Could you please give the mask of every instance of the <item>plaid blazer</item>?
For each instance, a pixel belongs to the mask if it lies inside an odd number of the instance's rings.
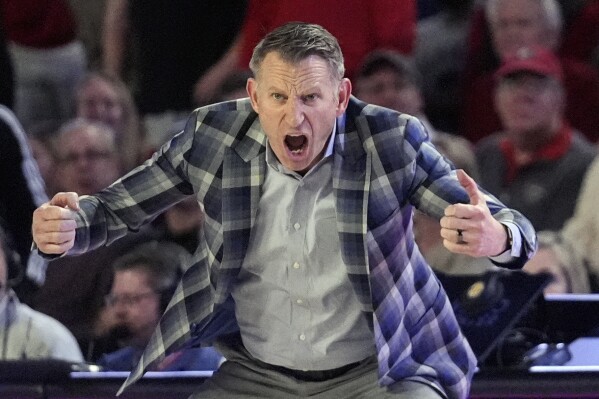
[[[339,129],[334,145],[333,183],[342,258],[365,315],[373,322],[374,339],[378,352],[380,384],[387,385],[404,378],[416,379],[435,386],[453,399],[467,396],[475,364],[475,358],[457,323],[445,292],[415,245],[412,229],[413,206],[439,218],[448,204],[469,201],[452,168],[430,143],[425,129],[416,118],[364,103],[352,97],[345,115],[345,126]],[[81,198],[75,246],[69,253],[83,252],[112,241],[147,222],[184,196],[195,195],[206,211],[203,235],[192,266],[188,268],[138,365],[119,392],[139,378],[154,363],[172,351],[193,343],[206,342],[237,328],[230,293],[247,250],[251,229],[255,218],[266,170],[265,153],[266,137],[247,99],[200,108],[191,115],[184,130],[161,148],[152,158],[97,195]],[[520,229],[523,239],[523,254],[511,267],[520,267],[536,248],[536,235],[530,223],[520,214],[506,208],[492,197],[488,197],[489,207],[498,220],[514,222]]]

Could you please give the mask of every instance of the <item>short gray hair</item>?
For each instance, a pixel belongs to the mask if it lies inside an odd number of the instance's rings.
[[[68,121],[61,125],[52,141],[55,147],[55,151],[59,158],[62,157],[63,151],[62,145],[60,145],[61,141],[70,133],[74,131],[85,130],[90,129],[98,131],[108,139],[111,153],[117,154],[117,142],[116,133],[112,127],[100,121],[94,121],[80,117],[78,117]]]
[[[116,133],[113,128],[106,124],[102,122],[88,119],[81,117],[77,117],[67,121],[61,125],[56,134],[56,136],[59,140],[64,135],[73,131],[79,130],[90,129],[95,129],[110,137],[112,145],[116,151]]]
[[[560,6],[556,0],[537,0],[539,3],[543,12],[543,20],[548,28],[557,35],[558,39],[561,34],[563,26],[563,18]],[[485,8],[485,14],[488,21],[492,23],[497,13],[497,9],[501,0],[487,0]]]
[[[277,52],[284,61],[294,64],[296,64],[312,55],[316,55],[327,61],[333,78],[340,81],[343,77],[345,72],[343,55],[337,39],[320,25],[297,22],[290,22],[274,30],[265,36],[258,44],[255,48],[249,65],[255,77],[257,77],[262,63],[267,55],[272,52]]]

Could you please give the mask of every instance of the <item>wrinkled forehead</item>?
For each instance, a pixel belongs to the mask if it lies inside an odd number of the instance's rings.
[[[113,148],[114,138],[112,132],[92,126],[85,126],[83,127],[79,127],[66,131],[61,134],[60,141],[61,141],[60,145],[65,148],[69,148],[92,147],[104,150]]]
[[[268,78],[274,75],[280,77],[293,77],[295,78],[307,76],[314,77],[326,77],[330,80],[334,79],[333,69],[328,61],[322,57],[316,54],[310,54],[300,57],[284,57],[280,52],[272,51],[266,55],[261,64],[256,77],[257,81]]]

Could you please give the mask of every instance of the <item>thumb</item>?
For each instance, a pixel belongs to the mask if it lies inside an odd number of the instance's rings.
[[[77,211],[79,210],[79,197],[77,193],[73,192],[62,192],[57,194],[51,199],[50,204],[52,205],[61,207],[65,208],[66,207],[72,210]]]
[[[462,169],[457,169],[457,177],[461,185],[466,191],[470,199],[470,203],[473,205],[478,205],[482,199],[481,194],[475,181]]]

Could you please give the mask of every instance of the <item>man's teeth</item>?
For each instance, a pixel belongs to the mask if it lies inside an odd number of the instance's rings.
[[[298,148],[300,149],[291,150],[291,153],[295,154],[299,154],[302,153],[303,149],[304,148]]]

